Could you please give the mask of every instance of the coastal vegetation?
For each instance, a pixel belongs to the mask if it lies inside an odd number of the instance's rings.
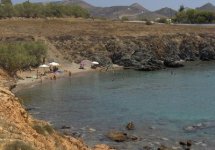
[[[44,135],[50,135],[54,133],[54,130],[50,125],[46,124],[45,125],[41,124],[36,124],[38,125],[34,125],[33,128],[34,129],[35,129],[37,133]]]
[[[54,17],[80,17],[87,18],[90,16],[88,11],[79,6],[67,5],[57,4],[51,3],[47,4],[37,3],[32,3],[28,1],[25,2],[20,4],[12,5],[11,0],[7,1],[6,0],[2,2],[0,6],[0,18],[22,17],[27,18],[35,18]]]
[[[14,149],[28,150],[34,150],[31,145],[29,145],[22,141],[17,141],[19,140],[12,142],[11,143],[6,145],[5,148],[5,150],[14,150],[12,149],[16,150]]]
[[[44,43],[40,42],[14,42],[16,43],[9,42],[7,43],[4,42],[0,43],[0,67],[1,67],[7,71],[12,75],[15,75],[18,70],[26,69],[30,67],[35,67],[39,65],[42,62],[46,55],[47,49],[46,45]]]

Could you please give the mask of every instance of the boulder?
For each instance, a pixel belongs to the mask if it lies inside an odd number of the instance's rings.
[[[127,140],[128,140],[128,136],[127,133],[119,131],[112,131],[108,133],[107,136],[108,138],[114,141],[119,142],[123,142]]]
[[[129,130],[134,130],[135,126],[133,122],[129,122],[126,126],[126,129]]]
[[[201,48],[199,55],[200,53],[200,60],[206,61],[213,60],[215,59],[215,54],[214,47],[210,46],[208,46],[206,47],[202,49]]]
[[[175,68],[183,67],[184,66],[183,62],[185,61],[180,61],[168,60],[164,60],[164,64],[166,67]]]

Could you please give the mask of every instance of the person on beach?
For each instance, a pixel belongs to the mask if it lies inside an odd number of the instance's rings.
[[[80,65],[79,69],[84,69],[84,63],[80,63]]]
[[[56,80],[57,79],[55,74],[53,77],[53,80]]]
[[[70,70],[69,72],[69,76],[70,78],[72,74]]]
[[[37,80],[39,77],[39,71],[37,69],[36,76]]]

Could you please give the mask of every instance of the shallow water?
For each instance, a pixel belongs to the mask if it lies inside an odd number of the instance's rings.
[[[50,121],[57,129],[64,125],[73,127],[68,132],[81,136],[89,145],[93,145],[97,143],[106,143],[114,146],[119,149],[129,149],[133,150],[142,148],[145,145],[154,145],[155,147],[161,143],[168,145],[177,145],[176,142],[180,140],[186,140],[191,139],[197,142],[196,149],[212,149],[215,145],[215,62],[194,62],[196,63],[187,64],[186,67],[178,69],[169,69],[151,72],[140,72],[129,70],[101,73],[97,72],[84,74],[70,78],[61,79],[47,83],[41,84],[32,88],[18,92],[17,95],[23,99],[26,107],[36,108],[30,111],[35,117]],[[143,140],[136,142],[115,143],[106,138],[105,134],[112,129],[117,130],[124,130],[129,134],[137,136]],[[183,130],[188,126],[206,122],[208,126],[191,132]],[[129,121],[133,121],[136,127],[135,131],[126,131],[125,126]],[[90,132],[89,128],[95,129],[95,132]]]

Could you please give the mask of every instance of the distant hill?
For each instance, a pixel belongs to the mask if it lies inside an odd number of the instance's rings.
[[[209,3],[206,4],[200,7],[196,8],[198,10],[208,11],[215,12],[215,6],[213,4]]]
[[[173,9],[166,7],[161,9],[160,9],[154,12],[154,13],[165,16],[169,18],[174,17],[176,15],[177,11]]]
[[[145,13],[150,11],[148,10],[139,4],[137,3],[135,3],[129,6],[120,6],[104,7],[98,7],[91,10],[90,11],[92,15],[93,16],[98,17],[102,17],[112,19],[118,19],[124,16],[130,17],[132,18],[138,16],[140,14]]]
[[[136,17],[138,20],[146,20],[144,19],[151,20],[156,20],[158,18],[169,18],[163,15],[158,14],[154,12],[147,12],[142,14],[141,14]]]
[[[144,19],[153,20],[157,18],[170,18],[175,16],[177,12],[176,10],[166,7],[153,12],[145,8],[141,5],[139,3],[135,3],[129,6],[121,6],[101,7],[97,7],[92,5],[88,3],[83,0],[61,0],[63,1],[51,2],[54,3],[58,3],[68,5],[77,5],[87,9],[90,12],[91,16],[103,18],[112,19],[119,19],[123,17],[124,16],[128,17],[129,20],[135,20],[139,19],[144,20]],[[210,11],[215,12],[215,7],[213,4],[209,3],[206,4],[200,7],[196,8],[198,10]],[[185,10],[190,9],[186,7]]]
[[[92,9],[96,6],[94,6],[82,0],[64,0],[62,1],[58,1],[53,3],[58,3],[68,5],[77,5],[86,9]]]

